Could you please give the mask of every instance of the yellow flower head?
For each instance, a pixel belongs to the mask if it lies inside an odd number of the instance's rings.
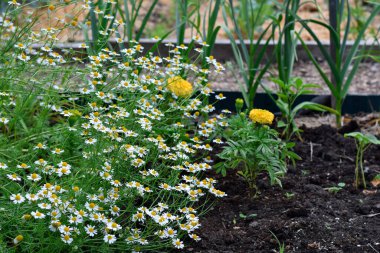
[[[249,118],[254,122],[256,122],[262,124],[268,124],[268,125],[272,124],[274,118],[274,114],[267,110],[259,109],[252,109],[249,114]]]
[[[183,79],[179,76],[174,76],[176,77],[169,78],[167,82],[168,86],[166,87],[177,96],[180,97],[187,97],[191,95],[193,91],[193,88],[191,84],[187,81]]]

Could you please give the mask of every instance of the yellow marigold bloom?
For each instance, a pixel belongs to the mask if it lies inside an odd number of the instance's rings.
[[[267,110],[259,109],[252,109],[249,114],[249,118],[254,122],[256,122],[262,124],[272,124],[274,118],[274,114]]]
[[[180,97],[186,97],[191,95],[193,91],[193,88],[191,84],[187,81],[183,79],[179,76],[174,76],[176,77],[169,78],[167,82],[168,84],[167,88],[177,96]]]

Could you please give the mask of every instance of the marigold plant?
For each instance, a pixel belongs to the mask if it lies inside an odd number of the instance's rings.
[[[280,139],[278,132],[267,125],[272,123],[274,116],[270,111],[259,109],[252,109],[249,114],[249,118],[242,112],[229,118],[229,128],[225,131],[224,136],[226,139],[226,144],[223,148],[222,152],[217,155],[223,160],[216,165],[216,171],[225,176],[228,169],[237,169],[237,174],[243,177],[247,183],[251,191],[253,197],[259,192],[257,185],[257,180],[261,174],[267,174],[271,184],[277,184],[281,186],[281,179],[285,174],[287,170],[287,159],[296,159],[300,158],[295,153],[290,150],[294,145],[294,143],[288,143]],[[235,105],[239,106],[242,102],[237,100]]]

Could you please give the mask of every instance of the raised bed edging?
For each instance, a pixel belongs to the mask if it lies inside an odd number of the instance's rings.
[[[217,40],[215,44],[213,49],[212,54],[217,60],[222,62],[234,60],[234,56],[232,48],[229,40]],[[55,46],[56,49],[73,49],[78,52],[86,52],[81,46],[82,42],[73,42],[71,43],[57,43]],[[323,61],[324,59],[316,42],[310,41],[306,41],[306,44],[313,55],[319,60]],[[176,44],[176,40],[172,39],[168,39],[161,42],[158,46],[160,56],[164,57],[168,56],[168,47],[164,44],[169,43]],[[310,60],[307,54],[302,45],[298,42],[296,49],[297,55],[297,59],[303,61],[308,61]],[[138,42],[144,47],[144,53],[145,53],[154,46],[157,42],[150,39],[142,39]],[[266,57],[271,57],[276,45],[276,41],[271,41],[268,46],[266,52]],[[118,51],[119,47],[118,43],[115,41],[111,41],[110,44],[114,50]],[[346,55],[350,50],[355,41],[347,41]],[[372,45],[374,46],[367,45],[367,47],[375,51],[380,51],[380,45]],[[323,43],[327,50],[329,46],[329,43],[327,41]],[[37,48],[43,46],[39,44],[35,44],[31,47]],[[262,42],[258,48],[258,50],[262,50],[264,42]],[[360,44],[361,47],[365,46],[366,42],[362,41]],[[127,48],[128,44],[126,41],[123,45]],[[244,44],[249,45],[249,41],[246,40]],[[366,60],[373,61],[373,59],[367,57]],[[189,43],[189,39],[184,42]],[[240,44],[237,40],[238,46]]]
[[[354,114],[356,113],[363,112],[368,113],[376,111],[380,111],[380,95],[348,95],[345,100],[343,104],[342,113]],[[241,92],[232,92],[228,91],[223,93],[226,99],[219,101],[215,104],[216,110],[219,111],[226,109],[233,111],[235,111],[235,100],[238,98],[242,98]],[[279,112],[279,110],[275,104],[266,93],[257,93],[255,99],[255,108],[260,108],[269,110],[273,112]],[[296,105],[300,103],[305,101],[309,101],[318,96],[319,95],[301,95],[296,101]],[[211,96],[210,101],[211,103],[216,102],[215,98]]]

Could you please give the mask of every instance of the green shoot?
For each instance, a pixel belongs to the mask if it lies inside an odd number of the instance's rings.
[[[357,151],[355,162],[355,187],[358,188],[360,183],[360,177],[364,188],[366,188],[366,184],[364,172],[363,159],[364,152],[368,149],[371,144],[378,145],[380,145],[380,140],[379,140],[373,135],[369,134],[365,134],[358,132],[354,132],[343,135],[346,137],[351,137],[355,139],[355,140]],[[360,169],[360,174],[359,172]]]

